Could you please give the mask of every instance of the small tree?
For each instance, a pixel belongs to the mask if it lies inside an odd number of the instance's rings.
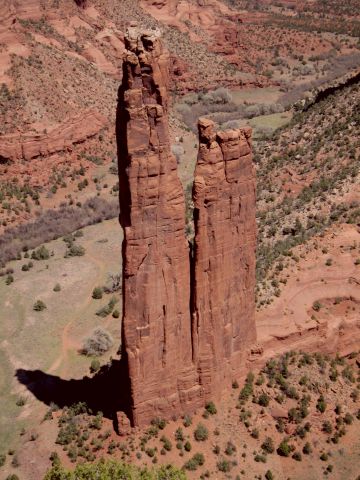
[[[107,352],[111,348],[113,344],[113,340],[110,334],[105,330],[99,327],[98,326],[93,332],[84,342],[81,352],[82,354],[90,356],[99,356]]]

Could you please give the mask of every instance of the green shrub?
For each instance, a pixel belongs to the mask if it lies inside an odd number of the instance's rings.
[[[0,467],[1,467],[5,464],[6,460],[6,455],[2,454],[0,454]]]
[[[324,421],[322,425],[322,429],[325,433],[330,434],[331,434],[333,429],[331,423],[328,421]]]
[[[95,287],[92,293],[92,298],[95,299],[101,299],[103,295],[103,288],[101,287]]]
[[[167,451],[171,451],[172,449],[172,444],[170,440],[167,437],[163,436],[162,436],[160,440],[163,444],[163,448]]]
[[[24,397],[19,397],[17,401],[16,400],[16,405],[19,406],[24,406],[26,403],[26,398]]]
[[[5,279],[5,284],[8,285],[9,285],[14,282],[14,278],[12,274],[8,274]]]
[[[346,413],[344,417],[344,422],[348,425],[352,424],[353,422],[353,417],[350,413]]]
[[[312,453],[312,448],[309,442],[306,442],[303,447],[303,450],[302,450],[304,454],[308,455],[308,454]]]
[[[274,480],[275,478],[273,474],[269,469],[265,474],[265,479],[268,480]]]
[[[205,458],[203,454],[201,453],[196,453],[195,455],[184,464],[184,468],[192,471],[196,470],[198,466],[202,466],[205,462]]]
[[[70,257],[81,256],[85,255],[85,249],[83,246],[73,243],[68,248],[64,256],[66,258]]]
[[[215,404],[212,402],[208,402],[205,407],[206,410],[209,414],[214,415],[218,412],[217,411]]]
[[[225,449],[225,453],[230,456],[234,454],[236,451],[236,446],[230,441],[228,441]]]
[[[254,461],[260,463],[260,462],[262,463],[266,463],[267,460],[265,455],[257,454],[256,454],[254,458]]]
[[[177,429],[175,433],[175,440],[177,441],[181,441],[181,442],[185,440],[183,431],[181,427],[177,428]]]
[[[254,376],[252,372],[250,372],[247,377],[245,383],[244,387],[241,390],[239,396],[239,400],[247,401],[253,393],[253,388]]]
[[[110,314],[113,310],[116,303],[117,303],[117,299],[114,297],[112,297],[106,306],[101,307],[96,313],[96,315],[101,317],[104,318]]]
[[[258,404],[264,407],[267,407],[269,404],[270,400],[269,396],[265,393],[262,393],[258,398]]]
[[[41,246],[32,252],[31,257],[32,259],[37,260],[46,260],[50,258],[50,254],[48,250],[45,246]]]
[[[93,373],[97,372],[100,368],[101,365],[99,360],[97,359],[93,359],[91,362],[90,368],[90,372]]]
[[[184,418],[183,423],[184,427],[188,427],[191,426],[192,422],[192,420],[190,416],[189,415],[185,415]]]
[[[46,309],[47,308],[45,303],[43,301],[39,300],[38,300],[34,303],[33,308],[33,310],[36,311],[42,311]]]
[[[196,441],[206,441],[208,438],[208,430],[203,424],[199,423],[196,428],[194,432],[194,437]]]
[[[291,447],[286,439],[284,439],[279,445],[279,446],[277,450],[278,455],[286,457],[289,457],[292,450]]]
[[[115,309],[112,314],[113,319],[114,318],[118,318],[120,317],[120,313],[119,310]]]
[[[223,459],[218,462],[217,463],[217,467],[220,472],[228,473],[231,469],[231,464],[228,460],[224,459]]]
[[[163,430],[165,428],[166,424],[166,420],[162,418],[158,417],[155,418],[151,420],[151,425],[155,426],[156,427],[161,430]]]
[[[302,460],[302,456],[300,452],[294,452],[294,454],[292,456],[293,459],[297,461],[301,461]]]
[[[58,283],[54,286],[53,291],[56,292],[57,292],[61,291],[61,287],[59,283]]]
[[[327,406],[324,398],[321,394],[317,402],[316,407],[316,408],[320,413],[324,413],[326,409]]]
[[[192,448],[191,443],[188,441],[186,441],[184,445],[184,447],[185,451],[190,452]]]
[[[267,436],[261,446],[264,452],[269,453],[269,454],[273,453],[275,449],[273,439]]]

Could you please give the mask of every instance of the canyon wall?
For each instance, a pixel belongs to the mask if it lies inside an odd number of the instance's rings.
[[[120,192],[120,222],[124,230],[123,253],[123,289],[122,356],[127,365],[131,392],[132,425],[144,425],[157,416],[165,417],[194,411],[208,400],[218,396],[245,367],[246,348],[255,340],[254,301],[255,263],[255,184],[252,162],[250,129],[214,133],[213,124],[205,120],[199,122],[200,144],[194,191],[195,215],[195,247],[192,252],[185,237],[185,201],[183,189],[177,173],[177,163],[170,150],[168,126],[168,57],[156,32],[140,33],[133,27],[127,32],[122,84],[119,90],[117,120]]]
[[[24,160],[28,161],[39,156],[48,156],[54,153],[69,150],[76,144],[83,142],[88,138],[92,137],[99,133],[107,125],[107,121],[105,117],[96,111],[88,110],[65,120],[63,123],[53,128],[48,133],[31,133],[23,134],[19,133],[4,135],[0,136],[0,162],[15,162],[19,160]]]

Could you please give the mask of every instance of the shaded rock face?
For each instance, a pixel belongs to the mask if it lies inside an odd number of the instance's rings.
[[[183,189],[177,173],[177,163],[170,150],[168,127],[168,71],[169,59],[156,32],[138,34],[136,27],[128,30],[123,68],[123,80],[119,92],[117,120],[120,190],[120,222],[124,230],[123,253],[123,292],[122,355],[126,362],[131,386],[132,425],[145,425],[157,416],[168,418],[174,415],[193,411],[228,386],[227,380],[244,368],[243,357],[247,346],[255,337],[254,309],[255,213],[255,190],[251,151],[251,130],[239,130],[215,134],[212,122],[200,121],[200,148],[194,189],[196,234],[194,255],[192,257],[185,235],[185,202]]]
[[[185,205],[183,188],[177,175],[177,163],[170,151],[167,110],[168,58],[157,35],[140,35],[130,29],[126,41],[127,50],[124,62],[123,83],[119,91],[118,126],[121,223],[124,230],[123,255],[123,312],[123,344],[128,364],[133,405],[133,424],[137,425],[147,423],[157,415],[167,416],[172,413],[193,408],[199,397],[196,370],[192,362],[191,321],[189,308],[190,296],[190,271],[188,246],[184,235],[185,221]]]
[[[87,6],[87,2],[88,4],[87,0],[75,0],[75,2],[78,6],[82,8],[86,8]]]
[[[215,133],[213,121],[205,119],[199,119],[199,150],[193,190],[195,234],[194,291],[192,310],[193,314],[193,338],[194,360],[197,365],[205,396],[212,396],[221,391],[223,384],[235,377],[244,366],[246,347],[256,340],[254,311],[256,227],[255,222],[255,178],[252,160],[251,137],[251,129],[247,128]]]

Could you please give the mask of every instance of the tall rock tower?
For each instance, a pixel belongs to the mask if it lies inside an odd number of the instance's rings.
[[[177,174],[177,163],[170,150],[168,127],[168,57],[156,32],[138,34],[137,28],[130,28],[126,38],[126,54],[123,65],[123,81],[119,93],[117,129],[119,160],[121,224],[124,230],[123,257],[123,346],[128,365],[131,387],[133,425],[145,424],[158,415],[168,416],[173,413],[194,408],[200,397],[196,371],[192,361],[191,318],[189,307],[190,299],[190,271],[188,246],[184,235],[185,221],[185,204],[183,188]]]
[[[255,260],[256,238],[255,209],[255,178],[252,158],[251,128],[215,132],[213,122],[204,118],[199,120],[199,151],[195,174],[193,191],[195,235],[193,299],[192,311],[193,319],[193,337],[194,359],[200,376],[199,380],[206,398],[217,394],[244,368],[246,349],[256,338],[254,313],[255,309]]]
[[[203,119],[199,121],[200,149],[195,173],[194,196],[195,247],[192,256],[185,236],[185,203],[183,189],[177,174],[177,163],[170,150],[168,126],[168,57],[156,32],[141,33],[133,26],[126,35],[126,51],[123,63],[123,80],[119,92],[117,116],[117,133],[119,164],[121,223],[124,231],[123,250],[123,290],[122,357],[126,361],[131,390],[132,425],[145,425],[157,416],[167,417],[193,411],[212,398],[216,398],[245,368],[246,350],[255,338],[254,305],[255,259],[255,183],[251,149],[251,129],[215,133],[213,123]]]

